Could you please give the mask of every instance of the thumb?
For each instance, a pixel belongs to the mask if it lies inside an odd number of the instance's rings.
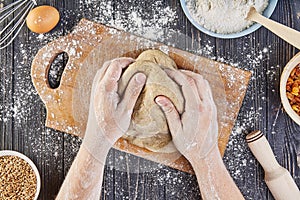
[[[181,132],[182,128],[180,117],[178,112],[173,104],[167,97],[163,96],[159,96],[155,98],[155,101],[160,107],[163,111],[166,117],[171,134],[173,138],[173,139]]]

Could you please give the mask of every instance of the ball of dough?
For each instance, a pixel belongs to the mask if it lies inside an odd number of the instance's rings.
[[[119,82],[119,95],[123,94],[132,76],[137,73],[140,72],[144,73],[147,77],[144,89],[138,99],[133,112],[130,127],[124,137],[126,139],[133,144],[147,149],[152,151],[169,153],[177,151],[172,141],[171,135],[169,131],[167,121],[164,114],[160,108],[155,102],[155,98],[160,95],[163,95],[169,98],[174,104],[180,115],[183,111],[184,107],[184,99],[180,88],[175,81],[170,78],[163,69],[166,68],[177,70],[177,65],[169,56],[158,50],[147,50],[140,55],[133,64],[130,65],[124,72]]]

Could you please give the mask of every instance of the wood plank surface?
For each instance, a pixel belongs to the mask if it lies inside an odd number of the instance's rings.
[[[300,127],[293,122],[284,111],[281,104],[279,94],[279,86],[280,76],[284,65],[299,51],[264,28],[262,28],[251,34],[240,38],[227,40],[215,38],[202,33],[192,26],[185,16],[180,6],[180,0],[167,0],[163,1],[151,0],[147,1],[131,0],[80,0],[68,1],[40,0],[38,4],[49,4],[58,8],[61,14],[61,20],[59,24],[51,33],[40,35],[34,34],[24,27],[12,45],[0,52],[0,150],[12,149],[24,153],[35,162],[41,174],[42,180],[42,189],[39,199],[54,199],[65,176],[81,144],[81,140],[76,137],[46,128],[44,125],[46,117],[46,110],[31,82],[30,67],[33,58],[39,49],[49,42],[70,32],[82,17],[101,23],[117,27],[129,32],[172,45],[173,43],[178,48],[233,65],[241,69],[250,70],[253,74],[244,101],[225,153],[224,160],[226,166],[246,199],[273,199],[263,180],[263,173],[262,169],[251,153],[245,141],[245,135],[253,130],[259,129],[263,131],[269,141],[279,163],[290,171],[298,186],[300,186],[300,172],[297,157],[300,153]],[[111,150],[107,160],[101,199],[201,199],[195,176],[166,167],[162,165],[115,150]],[[300,31],[300,2],[296,0],[279,1],[274,13],[271,18]],[[10,0],[0,0],[0,3],[8,4]]]
[[[45,105],[47,114],[45,125],[50,128],[84,138],[85,130],[88,119],[88,114],[91,86],[96,73],[106,61],[118,57],[128,56],[135,58],[143,51],[150,48],[159,49],[166,52],[175,62],[179,68],[193,71],[199,73],[210,82],[215,102],[218,110],[219,126],[219,132],[218,145],[221,155],[223,156],[233,127],[244,98],[251,75],[249,71],[242,70],[232,66],[203,57],[172,47],[124,32],[107,26],[83,19],[73,29],[72,33],[51,42],[39,50],[34,59],[31,66],[31,75],[33,84],[39,95]],[[122,138],[115,143],[114,148],[162,164],[166,165],[185,172],[193,173],[193,170],[188,161],[177,153],[165,154],[167,153],[150,152],[146,149],[136,146]],[[54,69],[61,69],[56,63],[65,65],[60,73],[61,77],[60,83],[56,84],[50,77]],[[65,52],[66,56],[60,58],[61,52]],[[65,62],[58,62],[58,58],[67,60]]]

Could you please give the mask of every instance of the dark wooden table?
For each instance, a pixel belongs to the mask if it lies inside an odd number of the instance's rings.
[[[264,132],[279,162],[290,171],[298,186],[300,186],[300,171],[297,162],[297,154],[300,164],[300,127],[291,120],[282,108],[279,95],[279,89],[280,75],[286,63],[299,51],[262,27],[252,34],[236,39],[220,39],[209,36],[199,31],[191,25],[181,9],[179,0],[150,0],[146,1],[132,0],[114,0],[98,1],[94,0],[56,1],[38,1],[38,5],[49,4],[58,8],[61,14],[61,20],[58,26],[50,33],[39,35],[32,33],[25,26],[12,45],[5,49],[0,51],[0,150],[15,150],[23,153],[32,159],[39,169],[42,180],[42,189],[40,193],[40,199],[54,199],[75,156],[81,143],[81,139],[44,127],[46,111],[43,104],[32,85],[30,73],[32,59],[41,47],[58,37],[69,33],[82,17],[98,22],[119,28],[132,33],[170,44],[182,49],[191,51],[212,59],[231,64],[239,68],[251,71],[253,75],[246,96],[230,138],[224,158],[225,163],[232,176],[246,199],[274,199],[263,180],[264,174],[262,169],[249,150],[245,140],[245,135],[253,130],[259,129]],[[199,199],[200,195],[195,176],[185,173],[124,153],[112,149],[107,160],[102,193],[103,199]],[[300,30],[300,0],[280,0],[271,18],[290,27]],[[5,0],[0,2],[6,4],[11,1]]]

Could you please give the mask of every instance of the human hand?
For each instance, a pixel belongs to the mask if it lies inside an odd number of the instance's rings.
[[[115,142],[128,130],[130,123],[132,112],[138,97],[144,85],[146,78],[145,74],[139,73],[135,74],[131,79],[124,93],[119,95],[118,92],[118,82],[121,76],[122,70],[135,60],[128,58],[119,58],[108,62],[104,63],[103,67],[98,71],[93,81],[90,104],[89,114],[85,137],[83,141],[84,145],[94,157],[104,163],[102,150],[109,150]]]
[[[183,95],[185,99],[185,111],[180,116],[172,102],[167,98],[163,96],[158,96],[155,100],[157,104],[161,107],[165,114],[172,137],[174,143],[177,149],[189,160],[201,159],[205,157],[209,154],[210,150],[217,146],[218,133],[217,114],[216,106],[213,100],[212,93],[208,81],[204,79],[201,75],[185,70],[165,70],[170,77],[179,84],[182,88]]]

